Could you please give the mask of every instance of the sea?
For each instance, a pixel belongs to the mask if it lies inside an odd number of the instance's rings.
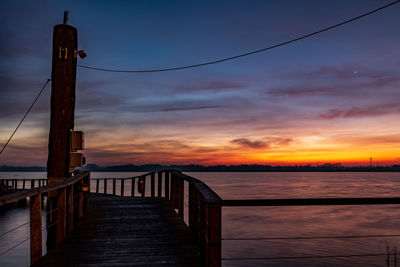
[[[400,205],[355,205],[353,206],[309,206],[287,207],[222,207],[222,266],[396,266],[400,264]],[[352,197],[400,197],[400,172],[394,172],[188,172],[187,174],[201,180],[207,184],[223,199],[307,198]],[[0,266],[29,266],[29,241],[19,243],[29,237],[29,209],[25,207],[17,207],[10,209],[0,210],[0,253],[7,252],[0,256]],[[30,173],[14,172],[10,173],[2,172],[0,178],[45,178],[47,174],[38,172]],[[92,172],[91,178],[111,178],[136,176],[144,173],[118,172],[114,173],[100,172]],[[12,232],[7,232],[20,225],[23,225]],[[125,186],[127,195],[130,186]],[[95,189],[95,184],[91,183],[91,189]],[[19,245],[8,251],[7,250],[17,244]],[[185,198],[187,209],[187,194]]]

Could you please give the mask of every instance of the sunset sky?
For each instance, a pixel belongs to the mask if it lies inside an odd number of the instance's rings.
[[[371,156],[376,164],[400,164],[400,3],[391,7],[341,27],[295,43],[258,54],[214,65],[191,69],[159,73],[109,73],[77,68],[75,129],[85,131],[85,152],[88,163],[104,165],[158,163],[165,164],[268,164],[277,165],[337,162],[347,165],[367,165]],[[0,145],[3,146],[46,80],[51,77],[51,57],[53,26],[62,23],[63,11],[70,10],[69,24],[77,28],[79,49],[86,50],[87,58],[78,60],[78,64],[117,69],[151,69],[195,64],[232,56],[286,41],[359,15],[391,2],[386,0],[296,1],[53,1],[7,1],[0,1]],[[50,85],[39,100],[0,158],[0,165],[46,165],[49,123]]]

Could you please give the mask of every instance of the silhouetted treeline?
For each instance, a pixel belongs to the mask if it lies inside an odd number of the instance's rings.
[[[85,166],[84,170],[102,172],[147,172],[165,169],[176,169],[187,172],[339,172],[375,172],[400,171],[400,165],[384,166],[355,166],[349,167],[343,166],[339,163],[331,164],[325,164],[316,166],[310,165],[277,166],[265,165],[216,165],[212,166],[194,165],[166,165],[156,164],[134,165],[130,164],[126,165],[102,167],[95,164],[89,164]]]
[[[187,172],[395,172],[400,171],[400,165],[382,166],[343,166],[339,163],[332,164],[328,163],[329,164],[317,165],[318,166],[310,165],[275,166],[267,165],[216,165],[212,166],[194,165],[166,165],[156,164],[134,165],[131,164],[114,166],[101,166],[94,164],[88,164],[82,169],[84,170],[98,172],[145,172],[156,171],[166,169],[176,169]],[[45,172],[47,168],[38,166],[24,167],[0,166],[0,172]]]
[[[0,172],[44,172],[46,171],[46,167],[36,166],[16,166],[12,166],[2,165],[4,166],[0,166]]]

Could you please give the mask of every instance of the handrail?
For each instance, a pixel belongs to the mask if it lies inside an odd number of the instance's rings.
[[[202,181],[190,176],[178,171],[174,170],[171,172],[178,177],[194,185],[195,187],[203,197],[203,200],[207,203],[216,203],[221,204],[222,200],[217,193],[212,190],[208,185],[203,182]]]
[[[38,187],[45,186],[47,183],[47,179],[42,179],[22,178],[9,178],[3,179],[5,178],[0,178],[0,195],[5,194],[7,194],[13,192],[17,190],[21,190],[32,189]]]
[[[48,204],[47,221],[47,225],[43,230],[48,230],[47,237],[47,244],[49,250],[49,244],[53,243],[58,244],[65,238],[67,234],[71,232],[75,225],[87,210],[89,201],[89,191],[83,192],[82,186],[89,183],[89,179],[90,173],[86,172],[81,172],[73,177],[69,178],[62,182],[52,184],[45,186],[4,195],[0,196],[0,207],[4,205],[16,202],[30,197],[30,236],[23,241],[2,253],[5,253],[25,241],[30,240],[30,261],[32,265],[41,258],[42,254],[42,196],[47,193]]]
[[[25,191],[15,192],[3,195],[0,196],[0,206],[7,204],[13,203],[26,198],[29,197],[39,194],[47,193],[58,189],[64,188],[73,184],[82,179],[89,174],[87,173],[80,173],[75,176],[62,182],[52,184],[42,187],[31,189],[29,189]]]

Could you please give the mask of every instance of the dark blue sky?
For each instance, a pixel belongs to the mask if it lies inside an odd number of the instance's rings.
[[[138,74],[105,73],[78,68],[77,79],[76,128],[86,132],[88,162],[104,164],[141,163],[198,163],[203,164],[228,163],[254,163],[273,164],[330,162],[359,163],[367,162],[370,156],[383,163],[392,163],[400,161],[399,149],[400,53],[399,49],[400,3],[378,13],[320,35],[263,53],[211,66],[173,72]],[[315,31],[369,11],[390,2],[381,0],[358,1],[1,1],[0,6],[0,91],[0,143],[4,143],[51,72],[51,46],[53,26],[62,22],[63,10],[70,10],[70,25],[77,27],[79,47],[89,55],[78,64],[117,69],[152,69],[200,63],[270,46]],[[12,142],[0,158],[0,164],[28,165],[33,164],[46,165],[50,90],[46,90]]]

